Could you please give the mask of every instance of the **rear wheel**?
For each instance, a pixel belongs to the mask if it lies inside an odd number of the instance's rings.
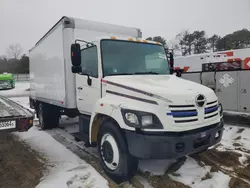
[[[38,107],[38,113],[39,123],[42,130],[54,128],[58,126],[59,122],[59,111],[56,107],[49,105],[41,103],[40,103]]]
[[[109,121],[105,121],[100,127],[100,131],[98,135],[98,148],[101,159],[101,164],[105,172],[113,179],[119,181],[124,181],[130,179],[135,173],[138,167],[138,159],[130,155],[124,136],[121,132],[117,125],[114,123]]]

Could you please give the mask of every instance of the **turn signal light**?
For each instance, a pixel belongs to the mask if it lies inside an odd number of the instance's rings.
[[[33,120],[29,120],[29,125],[32,126],[33,124]]]

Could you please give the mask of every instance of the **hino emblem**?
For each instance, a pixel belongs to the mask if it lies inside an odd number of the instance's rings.
[[[196,100],[195,101],[197,106],[199,107],[203,107],[205,105],[206,101],[205,96],[201,94],[199,94],[196,98]]]

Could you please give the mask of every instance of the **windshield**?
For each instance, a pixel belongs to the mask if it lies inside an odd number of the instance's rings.
[[[101,40],[102,59],[103,71],[104,76],[113,75],[120,75],[143,74],[169,74],[169,67],[168,63],[164,49],[161,45],[155,44],[134,42],[130,41],[110,40]]]

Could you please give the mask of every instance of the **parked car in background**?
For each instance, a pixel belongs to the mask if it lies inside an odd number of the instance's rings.
[[[11,89],[15,88],[15,82],[14,75],[10,73],[2,73],[4,74],[0,74],[0,89]]]

